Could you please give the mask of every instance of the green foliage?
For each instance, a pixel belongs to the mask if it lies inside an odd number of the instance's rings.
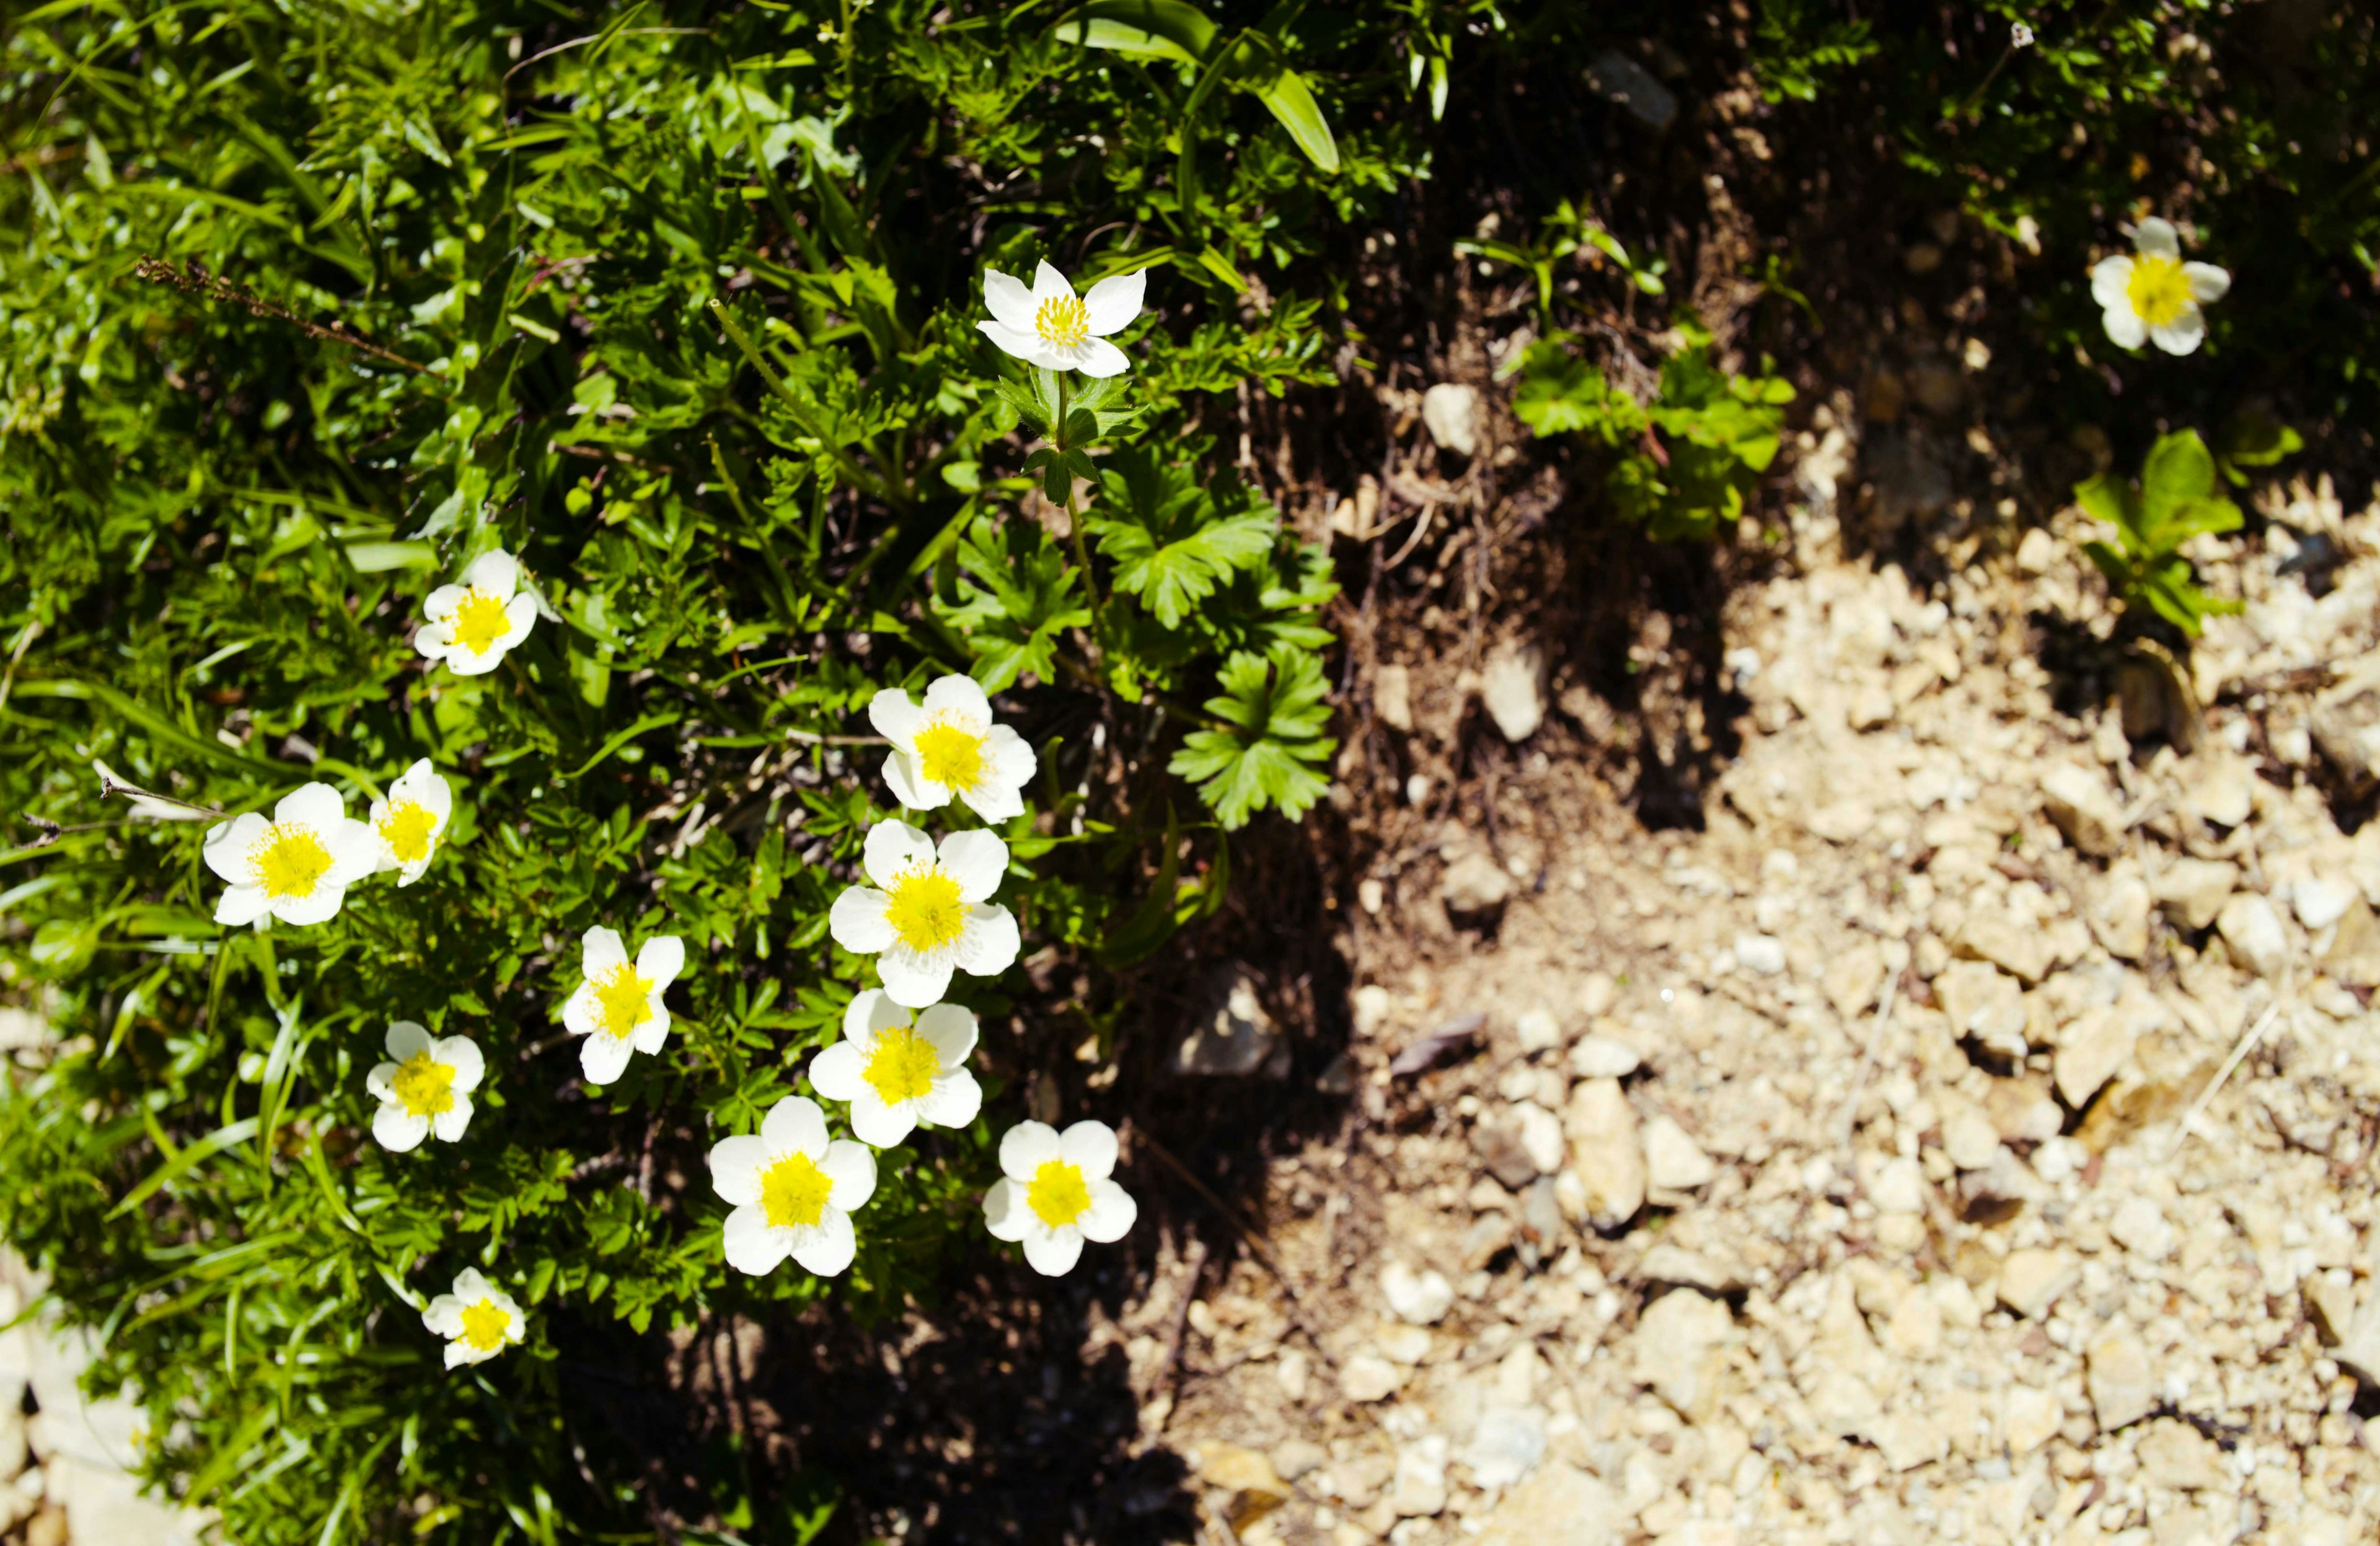
[[[1564,260],[1582,253],[1591,267],[1609,259],[1637,290],[1648,295],[1663,294],[1667,260],[1658,257],[1641,267],[1631,258],[1623,245],[1600,223],[1564,199],[1541,225],[1537,236],[1532,241],[1510,241],[1492,237],[1466,238],[1453,244],[1458,255],[1479,257],[1525,269],[1536,281],[1541,323],[1551,328],[1554,321],[1554,302],[1559,297],[1582,309],[1591,309],[1586,303],[1557,288]]]
[[[1658,540],[1709,539],[1732,529],[1748,496],[1778,453],[1784,405],[1795,396],[1790,383],[1772,376],[1732,376],[1712,360],[1709,335],[1688,325],[1685,345],[1663,364],[1658,394],[1651,404],[1641,404],[1572,353],[1575,339],[1561,334],[1535,343],[1523,354],[1513,405],[1516,415],[1538,436],[1582,433],[1620,453],[1607,485],[1622,517],[1640,524]]]
[[[2104,474],[2076,487],[2076,498],[2088,514],[2115,527],[2116,541],[2091,540],[2084,550],[2131,610],[2145,607],[2193,639],[2201,634],[2205,615],[2238,612],[2240,604],[2209,595],[2195,583],[2195,571],[2180,550],[2192,536],[2236,531],[2243,522],[2239,506],[2217,493],[2216,459],[2194,430],[2161,436],[2149,452],[2137,484]]]
[[[1180,60],[1064,40],[1062,9],[913,0],[667,8],[622,5],[343,8],[224,3],[40,8],[0,35],[0,810],[31,818],[0,843],[0,976],[67,1039],[0,1083],[0,1229],[42,1262],[69,1314],[107,1328],[97,1380],[136,1377],[154,1416],[153,1475],[245,1544],[645,1539],[662,1524],[587,1372],[638,1334],[833,1295],[863,1319],[929,1293],[953,1251],[978,1250],[993,1118],[888,1151],[845,1277],[730,1274],[701,1155],[792,1091],[871,967],[832,946],[826,915],[883,803],[880,750],[840,747],[873,692],[970,670],[1038,744],[1038,810],[1007,824],[1013,897],[1029,939],[1120,963],[1216,907],[1230,867],[1218,827],[1307,810],[1323,789],[1328,561],[1183,431],[1202,395],[1330,380],[1333,277],[1310,260],[1427,163],[1402,118],[1342,104],[1406,90],[1405,8],[1361,26],[1214,5],[1212,39]],[[421,881],[366,880],[326,924],[222,929],[197,826],[130,818],[93,770],[222,811],[261,810],[306,781],[334,783],[353,813],[420,756],[455,783],[455,823]],[[1153,318],[1123,334],[1133,376],[1092,389],[1018,369],[977,332],[983,267],[1028,273],[1043,255],[1097,276],[1149,266]],[[667,1050],[589,1090],[556,1021],[590,924],[686,939]],[[370,1141],[364,1079],[395,1018],[478,1039],[490,1069],[465,1139],[398,1155]],[[407,642],[428,591],[498,546],[521,557],[540,621],[490,675],[427,668]],[[479,1265],[528,1310],[527,1346],[450,1376],[417,1312],[463,1265]],[[832,1479],[753,1479],[687,1449],[720,1529],[751,1540],[807,1540],[833,1502]],[[1067,734],[1104,715],[1112,738],[1185,763],[1213,819],[1126,818]],[[1022,509],[1031,489],[1068,507],[1093,490],[1062,538]],[[1004,984],[962,978],[959,998],[997,1015]],[[1270,309],[1244,324],[1239,299],[1261,272]]]

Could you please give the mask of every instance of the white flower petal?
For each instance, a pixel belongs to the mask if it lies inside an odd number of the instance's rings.
[[[434,1296],[421,1312],[425,1328],[433,1335],[443,1337],[452,1337],[459,1335],[462,1328],[463,1299],[452,1293]]]
[[[383,1102],[395,1100],[394,1079],[400,1066],[394,1062],[382,1062],[375,1065],[367,1076],[366,1088],[369,1094]]]
[[[1148,271],[1143,269],[1104,279],[1094,284],[1085,296],[1089,333],[1102,337],[1117,332],[1131,322],[1142,310]]]
[[[400,1104],[392,1102],[381,1105],[374,1117],[371,1127],[373,1137],[382,1147],[396,1153],[409,1152],[419,1146],[429,1134],[431,1125],[429,1118],[412,1114]]]
[[[1014,1243],[1024,1238],[1029,1214],[1023,1184],[1003,1176],[985,1195],[983,1205],[988,1231],[997,1239]]]
[[[2147,326],[2131,308],[2128,300],[2122,307],[2111,307],[2103,313],[2103,321],[2107,332],[2111,340],[2125,348],[2139,348],[2147,337]]]
[[[1044,258],[1037,263],[1031,295],[1037,313],[1041,306],[1052,301],[1070,301],[1075,298],[1075,292],[1063,274]],[[1027,325],[1031,326],[1034,319],[1028,319]]]
[[[895,941],[877,956],[877,967],[886,993],[895,1002],[912,1009],[922,1009],[941,999],[947,991],[953,966],[953,952],[944,951],[924,956]]]
[[[896,936],[887,915],[890,898],[884,891],[863,885],[854,885],[839,895],[830,912],[831,933],[835,944],[856,954],[871,954],[890,948]]]
[[[466,1267],[458,1273],[453,1283],[453,1293],[466,1306],[492,1297],[495,1288],[476,1267]]]
[[[431,1128],[440,1141],[451,1142],[459,1141],[464,1135],[474,1111],[473,1104],[467,1095],[455,1094],[449,1108],[431,1119]]]
[[[484,1075],[485,1065],[483,1056],[473,1041],[464,1035],[439,1039],[432,1050],[432,1057],[450,1067],[454,1071],[451,1088],[457,1095],[466,1094],[478,1088]]]
[[[915,1022],[917,1034],[935,1049],[942,1069],[955,1069],[964,1064],[978,1044],[980,1030],[977,1016],[964,1006],[944,1003],[927,1008],[917,1015]]]
[[[2130,308],[2129,286],[2135,266],[2135,260],[2130,255],[2114,255],[2102,260],[2091,269],[2093,299],[2104,308]]]
[[[2204,303],[2220,300],[2227,295],[2231,284],[2231,277],[2228,271],[2216,265],[2195,261],[2183,264],[2183,272],[2191,286],[2193,299]]]
[[[651,984],[650,990],[656,996],[685,970],[686,951],[682,936],[657,936],[647,939],[638,953],[636,968],[638,974]]]
[[[823,1113],[814,1101],[798,1095],[781,1098],[764,1117],[761,1135],[773,1159],[798,1153],[817,1161],[829,1151],[829,1136]]]
[[[499,657],[523,642],[531,630],[537,618],[535,599],[524,591],[506,602],[507,630],[492,647],[492,652]]]
[[[843,1031],[846,1039],[871,1045],[876,1037],[885,1031],[912,1023],[913,1016],[909,1009],[893,1002],[879,989],[868,989],[856,994],[844,1015]]]
[[[1021,941],[1014,916],[1003,906],[986,904],[971,908],[967,923],[956,947],[956,964],[973,975],[994,976],[1008,969],[1018,956]]]
[[[912,810],[938,809],[947,803],[952,794],[948,787],[925,778],[909,753],[896,747],[889,755],[883,766],[884,778],[895,799],[903,808]]]
[[[849,1215],[830,1206],[815,1226],[790,1232],[795,1238],[791,1253],[797,1264],[817,1276],[835,1276],[848,1268],[856,1255],[856,1236]]]
[[[1104,1123],[1092,1119],[1084,1119],[1070,1125],[1060,1136],[1061,1157],[1081,1169],[1087,1181],[1104,1179],[1111,1174],[1118,1159],[1119,1146],[1115,1131]]]
[[[1130,1230],[1136,1219],[1136,1204],[1133,1198],[1112,1180],[1097,1180],[1089,1184],[1090,1206],[1076,1221],[1076,1226],[1085,1238],[1097,1243],[1110,1243],[1121,1238]]]
[[[212,916],[215,923],[230,926],[246,926],[264,916],[268,910],[268,900],[261,887],[235,885],[228,888],[220,899]]]
[[[877,823],[868,832],[863,842],[863,867],[869,880],[878,887],[889,888],[903,873],[932,864],[935,847],[922,829],[893,819]]]
[[[1076,1264],[1082,1252],[1084,1235],[1078,1228],[1069,1226],[1055,1230],[1030,1229],[1022,1238],[1024,1253],[1029,1264],[1039,1274],[1049,1276],[1064,1275]]]
[[[982,1098],[980,1086],[969,1069],[957,1069],[935,1077],[929,1093],[913,1103],[916,1117],[921,1123],[938,1128],[957,1129],[969,1125],[980,1112]]]
[[[449,644],[444,658],[450,671],[458,676],[476,676],[492,672],[500,665],[506,648],[500,641],[484,653],[475,653],[459,645]]]
[[[327,837],[345,818],[344,802],[336,790],[327,783],[318,781],[306,784],[276,803],[273,817],[274,825],[295,823],[315,828],[318,837]]]
[[[634,1052],[626,1040],[604,1034],[590,1034],[581,1041],[582,1073],[588,1083],[600,1086],[615,1082],[625,1070]]]
[[[662,1050],[673,1024],[672,1017],[656,994],[648,997],[647,1017],[635,1027],[628,1040],[635,1050],[650,1055],[657,1055]]]
[[[828,1144],[826,1153],[818,1162],[820,1170],[829,1178],[832,1187],[828,1201],[830,1213],[856,1211],[871,1198],[878,1183],[878,1168],[874,1156],[865,1143],[838,1138]]]
[[[735,1208],[724,1223],[722,1237],[725,1259],[735,1269],[752,1275],[764,1275],[781,1264],[790,1252],[790,1231],[771,1227],[758,1204]]]
[[[2160,217],[2151,217],[2141,222],[2135,231],[2135,248],[2140,254],[2172,259],[2179,258],[2180,248],[2177,230],[2173,224]]]
[[[368,822],[344,817],[320,835],[334,862],[321,882],[344,888],[357,883],[377,872],[382,842]]]
[[[965,803],[981,818],[989,822],[1003,822],[1022,814],[1025,807],[1021,793],[1014,786],[999,784],[985,779],[960,796]]]
[[[1094,378],[1111,378],[1126,373],[1130,366],[1129,358],[1117,347],[1103,338],[1092,337],[1068,351],[1068,367]]]
[[[600,1020],[595,987],[591,982],[584,982],[569,995],[565,1003],[562,1017],[565,1029],[577,1035],[591,1035],[598,1030]]]
[[[1002,272],[986,268],[983,284],[986,308],[1003,327],[1029,335],[1033,331],[1036,301],[1032,292],[1022,281]]]
[[[929,719],[954,720],[978,734],[990,725],[991,712],[988,698],[979,683],[966,674],[950,673],[935,680],[925,692],[923,708]]]
[[[304,897],[267,898],[267,908],[275,918],[294,925],[309,926],[326,922],[339,912],[344,900],[346,886],[332,884],[327,878],[317,882],[311,893]]]
[[[594,925],[582,936],[582,972],[591,980],[626,962],[628,959],[622,937],[617,931],[603,925]]]
[[[763,1138],[755,1135],[727,1137],[712,1146],[707,1159],[714,1191],[721,1199],[736,1205],[758,1204],[760,1195],[762,1176],[771,1161],[769,1147]]]
[[[1007,845],[997,834],[981,828],[952,833],[943,839],[937,856],[943,870],[958,884],[962,900],[969,903],[980,903],[995,894],[1010,860]]]
[[[2149,330],[2150,338],[2163,351],[2177,356],[2187,355],[2195,351],[2204,340],[2205,330],[2204,316],[2195,303],[2185,306],[2171,322],[2152,326]]]
[[[449,622],[468,593],[468,586],[460,584],[446,584],[433,588],[423,601],[423,615],[429,623],[435,625]]]
[[[400,1063],[425,1052],[434,1053],[435,1042],[423,1025],[410,1021],[398,1021],[391,1023],[384,1033],[383,1047],[389,1058]]]
[[[1012,356],[1036,364],[1046,363],[1042,356],[1047,351],[1037,334],[1014,329],[995,320],[983,320],[977,323],[978,329],[1005,353]]]
[[[864,1063],[860,1046],[845,1040],[827,1048],[813,1057],[808,1068],[808,1078],[818,1093],[829,1099],[844,1102],[856,1102],[864,1093],[870,1093],[862,1077]]]
[[[249,854],[272,823],[260,813],[249,812],[210,827],[202,838],[202,857],[215,876],[236,886],[251,885],[254,876]]]
[[[443,1367],[450,1371],[458,1367],[485,1361],[493,1355],[494,1349],[482,1351],[467,1341],[459,1339],[447,1342],[443,1355]]]
[[[989,781],[1014,788],[1020,788],[1030,781],[1038,770],[1038,758],[1030,744],[1015,731],[1006,725],[996,725],[988,732],[986,751],[990,764]]]
[[[862,1082],[849,1100],[849,1118],[853,1132],[863,1143],[880,1149],[894,1147],[906,1140],[917,1124],[917,1102],[904,1102],[896,1105],[887,1104],[873,1088]]]
[[[1060,1135],[1053,1128],[1034,1119],[1017,1123],[1003,1135],[1000,1149],[1000,1163],[1002,1173],[1021,1184],[1032,1181],[1043,1163],[1062,1157]]]
[[[923,722],[925,711],[902,689],[882,689],[874,694],[868,707],[869,721],[878,733],[898,745],[905,745]]]

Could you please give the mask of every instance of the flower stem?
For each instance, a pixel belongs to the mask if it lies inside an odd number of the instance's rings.
[[[1058,398],[1056,422],[1052,427],[1052,442],[1060,457],[1059,469],[1063,479],[1069,535],[1077,565],[1081,571],[1091,614],[1092,665],[1096,670],[1104,671],[1103,605],[1078,513],[1072,470],[1065,464],[1066,453],[1072,449],[1068,435],[1071,396],[1070,372],[1057,373]]]

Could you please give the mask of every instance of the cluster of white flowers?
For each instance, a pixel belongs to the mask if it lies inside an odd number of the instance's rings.
[[[966,1064],[978,1040],[977,1016],[943,999],[954,972],[993,977],[1012,966],[1021,947],[1015,917],[991,900],[1008,870],[1008,845],[990,829],[955,830],[936,841],[906,821],[885,820],[863,840],[864,883],[849,887],[831,908],[830,931],[844,950],[874,957],[883,986],[860,992],[846,1009],[841,1039],[813,1057],[808,1074],[818,1094],[844,1105],[856,1140],[832,1138],[820,1105],[798,1094],[776,1102],[755,1134],[722,1138],[708,1156],[714,1191],[733,1207],[722,1229],[725,1260],[742,1273],[766,1274],[789,1258],[814,1275],[839,1275],[856,1257],[853,1215],[875,1193],[878,1151],[904,1143],[917,1127],[964,1129],[979,1115],[983,1093]],[[413,765],[355,822],[330,784],[310,783],[280,802],[271,819],[242,814],[206,834],[205,859],[228,886],[216,912],[219,923],[322,923],[338,912],[349,885],[389,868],[408,887],[423,875],[453,815],[452,790],[425,759]],[[924,813],[961,802],[986,823],[1018,817],[1038,759],[1021,735],[995,721],[986,693],[965,675],[932,682],[917,702],[897,688],[875,694],[868,719],[892,745],[883,778],[904,810]],[[1114,1129],[1087,1119],[1061,1131],[1029,1119],[1009,1129],[999,1147],[1002,1178],[982,1200],[988,1229],[1047,1275],[1070,1271],[1087,1241],[1113,1242],[1130,1230],[1137,1207],[1111,1177],[1120,1151]],[[632,960],[619,932],[599,924],[581,936],[581,980],[561,1007],[589,1085],[616,1082],[637,1053],[660,1054],[672,1026],[663,994],[686,968],[685,940],[670,934],[647,937]],[[1145,274],[1111,276],[1082,296],[1046,261],[1031,285],[988,270],[984,332],[1008,354],[1041,368],[1110,378],[1128,366],[1109,338],[1140,313]],[[365,1084],[380,1105],[371,1131],[393,1153],[464,1136],[485,1064],[475,1042],[396,1021]],[[461,676],[487,674],[532,631],[539,609],[512,554],[488,550],[426,598],[415,648]],[[485,1361],[527,1335],[521,1306],[472,1268],[424,1309],[424,1326],[446,1341],[446,1368]]]

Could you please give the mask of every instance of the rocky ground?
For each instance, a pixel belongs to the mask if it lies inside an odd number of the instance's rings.
[[[2379,1122],[2380,823],[2350,836],[2380,765],[2380,508],[2349,519],[2324,485],[2268,494],[2262,536],[2208,548],[2213,583],[2245,601],[2183,663],[2107,646],[2114,618],[2074,540],[2076,513],[2026,535],[1937,493],[1929,584],[1851,550],[1853,449],[1840,432],[1804,437],[1791,546],[1775,578],[1734,596],[1724,642],[1742,739],[1705,796],[1703,829],[1650,830],[1624,807],[1627,733],[1593,697],[1544,681],[1528,640],[1508,641],[1477,672],[1429,658],[1376,670],[1372,697],[1407,769],[1435,767],[1474,698],[1514,746],[1484,803],[1437,816],[1425,771],[1340,923],[1354,983],[1352,1059],[1325,1075],[1359,1092],[1347,1131],[1273,1162],[1263,1216],[1227,1274],[1170,1248],[1148,1297],[1090,1340],[1124,1348],[1144,1398],[1141,1444],[1177,1450],[1196,1478],[1208,1542],[1816,1543],[1921,1541],[2341,1546],[2380,1530],[2380,1334],[2371,1155]],[[1670,640],[1656,616],[1631,656],[1658,672]],[[1860,510],[1897,497],[1869,482]]]

